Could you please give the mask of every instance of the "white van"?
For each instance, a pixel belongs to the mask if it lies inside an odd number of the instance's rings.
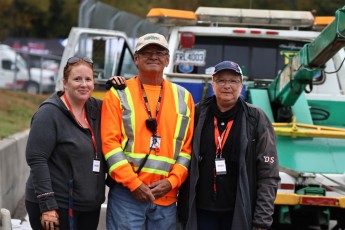
[[[21,56],[14,51],[7,45],[0,44],[0,89],[15,89],[22,90],[25,86],[29,79],[29,74],[26,62]]]
[[[54,91],[55,85],[56,72],[52,70],[36,68],[31,68],[29,69],[26,62],[22,56],[8,45],[0,44],[0,88],[5,89],[9,89],[24,90],[30,93],[50,93]]]

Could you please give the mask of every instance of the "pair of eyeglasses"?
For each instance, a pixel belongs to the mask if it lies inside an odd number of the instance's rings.
[[[79,57],[73,56],[75,57],[72,57],[67,60],[67,64],[74,64],[80,61],[83,61],[91,65],[93,65],[93,63],[92,59],[89,59],[91,58],[85,56],[83,57]]]
[[[227,84],[227,83],[232,86],[236,86],[242,83],[240,80],[225,80],[221,79],[219,80],[215,80],[215,81],[219,86],[223,86]]]
[[[140,51],[142,52],[138,52],[138,54],[143,56],[146,57],[153,57],[151,56],[155,55],[159,57],[163,57],[167,55],[168,53],[165,51]]]

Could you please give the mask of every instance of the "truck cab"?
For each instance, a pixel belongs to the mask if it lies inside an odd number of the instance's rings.
[[[23,58],[8,46],[0,43],[0,89],[10,89],[23,90],[28,79],[29,74],[26,62]]]
[[[243,70],[246,81],[254,81],[260,84],[268,83],[274,79],[288,62],[289,58],[293,56],[306,44],[312,41],[319,35],[320,31],[315,30],[314,18],[311,12],[303,11],[262,10],[223,8],[199,7],[194,13],[194,17],[190,16],[190,11],[185,12],[166,9],[152,9],[147,16],[148,20],[166,25],[169,29],[169,48],[171,55],[170,65],[164,71],[167,78],[186,87],[192,94],[196,103],[204,97],[212,94],[210,83],[211,78],[210,74],[214,65],[224,60],[232,60],[240,64]],[[335,75],[330,72],[340,67],[344,50],[340,50],[326,65],[326,70],[320,71],[313,81],[313,90],[305,96],[312,98],[316,95],[326,94],[331,96],[344,94],[345,79],[340,76],[345,69],[343,65]],[[171,26],[172,16],[176,25]],[[338,82],[338,86],[334,82]]]
[[[116,75],[119,76],[124,76],[125,78],[129,78],[137,74],[137,68],[134,62],[133,54],[129,44],[129,41],[125,33],[118,31],[110,30],[73,27],[70,32],[66,47],[65,47],[59,68],[58,74],[58,78],[55,90],[58,91],[63,89],[62,78],[63,80],[63,69],[67,62],[68,58],[75,56],[79,56],[81,57],[86,56],[92,59],[93,63],[95,78],[95,91],[93,95],[94,96],[102,99],[104,96],[105,84],[109,77]]]
[[[54,70],[45,69],[34,67],[29,67],[26,61],[22,56],[21,53],[13,49],[9,45],[0,44],[0,88],[6,89],[21,90],[25,91],[29,93],[50,93],[54,91],[56,74]]]

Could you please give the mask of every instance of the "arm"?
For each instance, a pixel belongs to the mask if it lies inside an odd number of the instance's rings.
[[[275,199],[279,181],[280,181],[278,165],[278,159],[276,145],[276,140],[275,135],[272,124],[263,112],[261,112],[261,119],[260,117],[257,133],[257,147],[256,145],[257,153],[256,165],[257,191],[256,204],[254,213],[253,218],[253,225],[259,229],[260,228],[266,229],[266,228],[270,227],[273,221],[272,217],[274,210],[274,201]]]
[[[111,76],[107,82],[106,82],[105,86],[108,91],[111,87],[114,87],[116,89],[122,90],[126,88],[126,79],[124,77],[120,76],[112,76],[112,78]]]
[[[39,202],[40,209],[42,213],[48,211],[58,209],[58,206],[54,194],[51,181],[49,168],[48,163],[50,157],[53,152],[56,145],[56,131],[54,122],[52,118],[54,112],[54,108],[48,105],[46,106],[44,105],[37,111],[32,120],[31,128],[30,133],[28,139],[26,150],[26,159],[31,171],[32,180],[36,195]]]

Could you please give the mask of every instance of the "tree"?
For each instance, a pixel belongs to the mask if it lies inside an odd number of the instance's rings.
[[[299,0],[298,3],[298,9],[301,10],[310,10],[314,9],[317,11],[317,15],[322,16],[334,16],[336,11],[337,10],[343,7],[344,7],[344,0],[331,0],[333,1],[327,0],[320,1],[318,0],[313,0],[307,1]]]
[[[72,25],[77,25],[78,12],[80,1],[78,0],[69,0],[67,5],[65,0],[48,0],[44,1],[40,0],[1,0],[0,5],[0,25],[2,29],[0,33],[0,40],[8,36],[19,37],[39,37],[43,38],[56,37],[65,37],[67,36]]]
[[[2,28],[0,31],[0,39],[4,37],[8,34],[10,30],[10,26],[9,26],[11,19],[5,16],[8,11],[10,10],[13,3],[13,0],[3,0],[1,1],[0,2],[0,28]]]
[[[0,7],[0,40],[8,36],[25,37],[35,37],[46,38],[67,37],[72,26],[77,26],[79,7],[82,0],[0,0]],[[114,7],[120,10],[129,12],[143,18],[145,18],[150,9],[154,7],[158,8],[169,8],[194,11],[199,6],[223,7],[240,8],[267,9],[294,10],[301,10],[310,11],[314,9],[317,11],[317,15],[330,16],[334,15],[335,11],[344,6],[344,0],[285,0],[281,1],[273,0],[246,0],[242,1],[234,0],[148,0],[99,0],[99,1]]]
[[[33,25],[34,20],[42,19],[42,15],[49,10],[49,1],[31,0],[15,0],[11,2],[10,7],[4,14],[4,18],[12,19],[8,21],[6,27],[11,28],[11,34],[9,35],[23,37],[32,35]]]

